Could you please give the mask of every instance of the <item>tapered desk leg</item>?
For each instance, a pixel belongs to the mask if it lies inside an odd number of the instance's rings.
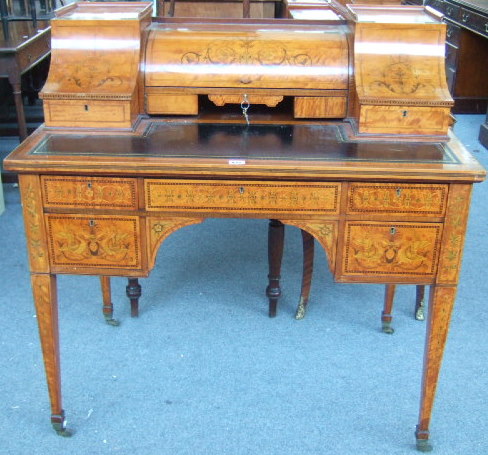
[[[429,427],[436,389],[446,341],[449,328],[450,320],[456,294],[456,286],[444,287],[433,285],[431,289],[429,300],[429,305],[426,332],[426,337],[420,407],[419,419],[416,431],[417,449],[424,452],[432,450],[432,446],[429,441]]]
[[[303,254],[303,261],[302,280],[300,300],[296,311],[295,318],[298,319],[303,319],[305,316],[309,299],[310,292],[313,272],[314,248],[314,237],[306,231],[302,229],[301,232],[302,236]]]
[[[110,277],[104,276],[100,276],[100,282],[102,291],[103,305],[103,315],[107,324],[114,326],[119,326],[119,321],[113,318],[113,305],[111,297],[111,288]]]
[[[394,298],[396,290],[396,285],[385,285],[385,291],[384,306],[381,319],[382,321],[382,332],[389,334],[393,334],[394,330],[391,325],[392,321],[392,311]]]
[[[46,374],[51,406],[51,422],[56,432],[62,436],[71,436],[72,432],[66,428],[66,421],[62,404],[60,369],[59,340],[56,276],[48,274],[31,274],[31,281],[35,305]]]
[[[281,265],[283,253],[284,237],[284,224],[277,220],[270,220],[268,231],[268,251],[269,273],[268,277],[269,283],[266,290],[266,294],[269,300],[269,317],[276,317],[278,299],[281,295],[280,281]]]

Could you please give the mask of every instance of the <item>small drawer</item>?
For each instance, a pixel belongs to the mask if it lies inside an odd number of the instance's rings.
[[[458,26],[452,23],[448,23],[447,25],[446,34],[446,42],[454,46],[458,46],[460,41],[461,32],[461,28]]]
[[[347,214],[372,214],[391,213],[400,215],[419,216],[436,216],[441,217],[445,215],[445,211],[448,192],[448,185],[408,184],[355,183],[352,183],[349,188],[348,197]]]
[[[444,0],[425,0],[424,3],[425,6],[429,6],[442,13],[445,13],[446,4],[445,4]]]
[[[365,105],[361,107],[359,123],[359,133],[388,134],[417,134],[446,135],[450,124],[450,107],[427,107],[405,106],[381,106]]]
[[[304,184],[256,182],[240,181],[203,181],[179,180],[165,181],[148,179],[144,182],[146,207],[147,211],[175,211],[191,209],[193,212],[222,211],[229,213],[244,213],[266,211],[272,211],[278,213],[309,214],[338,214],[340,183],[310,183]]]
[[[342,118],[346,116],[346,112],[347,102],[346,97],[294,97],[294,118]]]
[[[39,39],[29,42],[27,46],[22,49],[18,54],[18,60],[21,71],[24,71],[34,64],[40,59],[48,55],[50,51],[50,38],[49,34],[45,34],[47,35],[39,38]]]
[[[384,276],[401,277],[424,277],[428,279],[434,276],[439,252],[442,230],[442,223],[397,223],[363,222],[346,222],[344,234],[344,252],[342,262],[342,275]]]
[[[459,17],[459,22],[468,28],[488,37],[488,18],[485,14],[484,16],[473,11],[462,8]]]
[[[68,100],[44,100],[44,110],[46,126],[81,127],[105,127],[109,126],[120,127],[131,127],[130,108],[130,101]]]
[[[50,260],[53,270],[62,271],[66,266],[69,271],[74,265],[78,268],[130,269],[141,270],[141,257],[139,219],[134,216],[120,217],[106,216],[62,215],[46,214],[46,221]]]
[[[42,194],[44,207],[49,208],[81,208],[116,209],[137,210],[137,190],[136,179],[111,178],[99,177],[75,177],[41,176],[41,180]]]
[[[452,19],[456,21],[459,21],[459,17],[461,13],[461,7],[457,6],[450,3],[445,5],[444,13],[447,18]]]

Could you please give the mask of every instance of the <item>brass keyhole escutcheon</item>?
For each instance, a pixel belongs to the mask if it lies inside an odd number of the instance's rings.
[[[92,184],[93,183],[89,182],[88,181],[87,186],[90,190],[92,188]]]
[[[244,194],[245,190],[245,188],[244,187],[240,187],[239,189],[239,193],[242,194]]]
[[[94,227],[96,224],[95,220],[89,220],[89,225],[90,227]]]
[[[395,235],[397,232],[397,231],[396,227],[391,227],[390,229],[390,233],[391,235]]]
[[[396,191],[396,192],[397,197],[400,197],[402,193],[402,189],[401,188],[397,188]]]
[[[404,118],[408,116],[408,110],[403,110],[402,113],[402,115]]]
[[[85,104],[84,106],[84,110],[87,111],[89,111],[89,105]]]

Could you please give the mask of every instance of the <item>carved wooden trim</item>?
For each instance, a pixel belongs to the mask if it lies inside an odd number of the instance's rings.
[[[40,185],[38,176],[28,175],[20,175],[19,180],[21,192],[25,230],[27,240],[30,268],[31,272],[49,272],[50,269],[45,228],[44,224]]]
[[[217,106],[223,106],[226,104],[241,104],[244,100],[243,95],[236,94],[238,95],[208,95],[209,100],[213,102]],[[248,95],[248,102],[250,105],[257,104],[263,104],[269,107],[274,107],[283,100],[284,96],[264,96]]]
[[[173,218],[147,217],[146,224],[148,247],[148,267],[150,271],[154,266],[159,248],[164,240],[172,233],[183,227],[194,224],[198,224],[204,221],[205,218]]]
[[[437,282],[445,284],[454,284],[458,282],[461,263],[470,204],[472,185],[452,184],[450,187],[448,206],[445,221],[441,252],[439,260],[439,270]]]
[[[281,222],[288,225],[292,225],[308,232],[320,243],[326,254],[331,273],[334,273],[336,256],[338,232],[338,222],[334,221],[313,220],[309,221],[303,221],[280,219]]]

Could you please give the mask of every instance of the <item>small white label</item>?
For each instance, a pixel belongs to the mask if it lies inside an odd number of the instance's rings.
[[[246,161],[241,159],[232,159],[228,161],[229,166],[230,165],[245,165],[246,163]]]

